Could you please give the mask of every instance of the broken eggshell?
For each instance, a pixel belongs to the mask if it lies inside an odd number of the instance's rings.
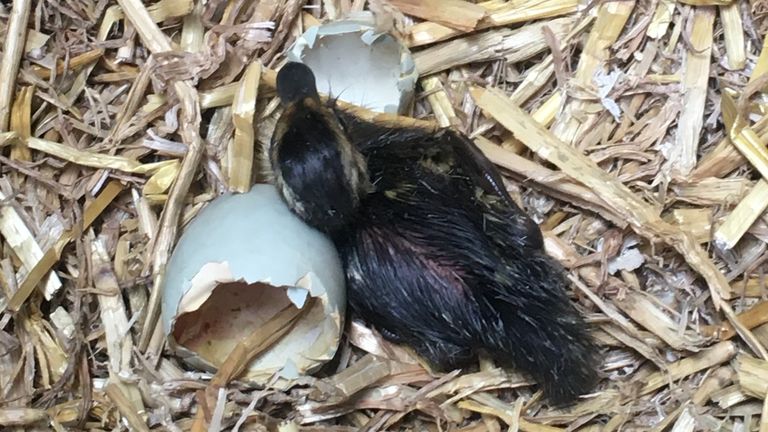
[[[223,195],[213,200],[189,224],[179,240],[168,263],[163,288],[163,327],[171,349],[188,364],[196,368],[213,372],[221,365],[238,342],[256,331],[280,311],[291,304],[300,310],[306,303],[312,305],[286,334],[253,361],[240,378],[263,385],[277,372],[283,384],[316,370],[335,355],[341,335],[346,302],[342,266],[333,243],[324,235],[300,221],[282,201],[273,185],[257,183],[248,193]],[[307,302],[307,296],[315,297],[321,301]]]
[[[287,52],[287,60],[305,63],[315,74],[318,91],[373,111],[397,114],[406,114],[411,108],[415,86],[418,76],[412,56],[408,48],[391,35],[376,30],[375,17],[369,12],[360,12],[347,19],[310,27],[296,41]]]

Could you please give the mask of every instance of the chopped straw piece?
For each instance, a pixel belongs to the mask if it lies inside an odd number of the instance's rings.
[[[235,132],[233,142],[228,146],[227,155],[228,161],[227,165],[229,185],[231,189],[237,192],[244,193],[250,189],[252,182],[252,171],[254,155],[254,127],[253,120],[256,107],[257,92],[261,73],[261,64],[257,61],[250,64],[241,78],[240,85],[234,97],[232,111]]]
[[[714,237],[715,243],[719,248],[726,249],[732,249],[754,223],[765,211],[768,207],[768,182],[765,180],[759,180],[746,196],[729,215],[715,233]]]
[[[182,29],[180,45],[183,50],[191,53],[200,52],[204,46],[205,31],[201,17],[202,3],[199,2],[195,4],[195,8],[191,13],[184,15],[184,23]]]
[[[719,365],[728,361],[736,355],[736,346],[730,342],[721,342],[707,349],[700,352],[693,356],[685,358],[669,365],[666,371],[662,371],[656,372],[647,377],[645,386],[640,390],[640,394],[647,394],[682,378],[711,367]]]
[[[193,9],[194,4],[192,0],[160,0],[146,8],[151,21],[157,23],[162,22],[171,18],[180,17],[188,15]],[[122,12],[126,9],[131,10],[131,3],[121,3],[122,9],[117,7],[113,10],[111,18],[115,20],[121,20],[127,15]]]
[[[180,162],[177,160],[172,160],[173,163],[165,165],[155,171],[153,175],[149,178],[142,189],[142,193],[145,195],[156,195],[166,193],[178,176],[181,166]]]
[[[763,405],[761,413],[760,424],[759,432],[768,432],[768,394],[764,398]]]
[[[735,70],[744,69],[746,62],[746,56],[743,23],[739,9],[739,3],[735,2],[728,5],[719,7],[724,33],[726,51],[729,68]]]
[[[706,402],[710,400],[717,391],[721,390],[733,380],[734,372],[732,368],[728,366],[724,366],[719,368],[705,378],[700,386],[693,395],[690,402],[697,407],[702,407]],[[672,422],[676,422],[677,418],[687,414],[690,405],[684,405],[679,407],[653,428],[651,432],[663,432],[670,426]]]
[[[31,126],[32,98],[34,91],[34,87],[26,86],[21,88],[14,102],[13,110],[11,114],[10,129],[17,133],[20,138],[27,139],[31,136],[32,131]],[[31,152],[19,141],[11,148],[11,159],[28,161],[31,160]]]
[[[747,160],[733,144],[729,138],[724,138],[715,148],[704,156],[691,177],[697,179],[713,176],[723,176],[744,165]],[[768,116],[762,118],[750,127],[759,137],[762,142],[768,140]]]
[[[60,60],[56,66],[56,74],[59,75],[65,72],[65,67],[69,70],[74,70],[93,63],[102,57],[104,53],[104,49],[94,49],[78,55],[69,60],[66,64]],[[49,79],[52,73],[50,69],[39,67],[32,69],[36,75],[43,79]]]
[[[742,296],[747,297],[761,297],[767,293],[766,288],[768,288],[768,281],[763,280],[761,277],[752,277],[750,278],[746,278],[736,281],[731,284],[730,291],[727,298],[732,299],[737,298]]]
[[[8,127],[17,74],[25,44],[27,23],[32,5],[32,0],[18,0],[13,2],[3,46],[3,56],[0,65],[0,107],[0,132],[6,132]]]
[[[131,173],[142,174],[151,174],[162,168],[176,163],[178,161],[170,160],[160,162],[143,164],[135,160],[124,157],[96,153],[75,149],[65,145],[42,139],[34,138],[27,139],[27,146],[32,149],[40,151],[76,164],[96,168],[103,168],[114,169]]]
[[[691,46],[686,52],[683,73],[683,107],[678,124],[677,137],[674,154],[670,159],[674,175],[680,176],[684,178],[688,177],[696,164],[696,156],[704,120],[704,112],[707,94],[707,85],[709,78],[709,69],[713,38],[714,8],[696,8],[694,15],[693,28],[691,38]]]
[[[731,142],[761,174],[766,179],[768,179],[768,150],[758,134],[750,127],[745,124],[745,120],[737,113],[737,107],[736,102],[728,91],[724,91],[721,97],[722,109],[724,118]]]
[[[433,76],[420,81],[421,85],[425,92],[428,93],[427,99],[431,106],[438,123],[442,127],[446,127],[455,125],[459,122],[450,100],[438,78]]]
[[[48,414],[45,410],[28,408],[0,408],[0,424],[10,427],[32,426],[48,420]]]
[[[33,29],[28,29],[25,44],[24,52],[29,53],[32,51],[37,50],[44,46],[50,39],[52,35],[45,34],[40,32]]]
[[[105,390],[107,395],[117,407],[130,426],[132,430],[143,432],[149,432],[150,430],[145,421],[138,415],[134,406],[132,403],[123,392],[118,384],[110,383]]]
[[[668,29],[669,25],[672,21],[672,16],[675,9],[675,2],[672,0],[661,0],[656,7],[652,20],[645,33],[651,38],[658,39],[664,36]]]
[[[532,21],[544,18],[553,18],[569,14],[577,10],[578,2],[573,0],[516,0],[505,3],[500,7],[486,10],[486,17],[478,23],[476,30],[506,26],[522,22]],[[446,40],[461,35],[461,31],[432,21],[424,21],[410,27],[408,43],[412,48]]]
[[[737,378],[740,389],[748,395],[756,398],[763,399],[768,395],[768,361],[757,359],[743,354],[738,356],[735,362],[735,367],[737,374]]]
[[[37,285],[54,265],[58,261],[64,247],[73,237],[76,231],[71,230],[63,232],[53,246],[49,248],[30,270],[28,274],[19,287],[19,288],[12,296],[8,302],[8,308],[14,311],[18,311]],[[83,213],[83,230],[87,229],[101,213],[116,197],[123,190],[123,186],[118,182],[114,181],[106,185],[98,197],[87,206]]]
[[[28,272],[32,270],[44,254],[31,232],[14,207],[7,205],[0,205],[0,233],[11,248],[16,256],[21,262],[23,266]],[[54,294],[58,291],[62,284],[55,272],[51,272],[44,279],[42,290],[46,299],[51,299]],[[0,191],[0,202],[8,198]]]
[[[727,6],[735,2],[732,0],[677,0],[681,3],[693,6]]]
[[[680,227],[681,230],[686,231],[696,238],[698,243],[705,243],[712,240],[712,230],[713,226],[712,215],[712,211],[707,208],[680,208],[672,211],[671,220]]]
[[[768,302],[761,302],[741,314],[737,315],[737,319],[747,328],[752,329],[763,324],[768,323]],[[724,323],[721,327],[713,326],[709,326],[703,330],[705,333],[709,333],[723,340],[730,339],[735,336],[735,332],[730,324]]]
[[[117,406],[119,410],[134,430],[148,430],[144,420],[139,417],[145,411],[141,397],[135,384],[119,382],[121,376],[129,376],[131,372],[131,360],[133,349],[133,339],[125,336],[130,333],[130,327],[127,311],[120,292],[119,284],[111,265],[103,235],[91,241],[92,249],[92,258],[95,271],[94,284],[99,293],[97,296],[100,307],[101,317],[109,360],[110,382],[107,387],[107,394]],[[92,232],[89,237],[93,238]]]
[[[750,188],[755,183],[743,178],[729,178],[725,179],[713,178],[704,178],[695,181],[675,184],[672,188],[675,196],[679,200],[701,205],[719,205],[737,202],[741,199],[746,196]]]
[[[460,65],[502,57],[511,62],[518,62],[533,57],[546,49],[547,45],[543,37],[543,29],[545,25],[552,31],[557,38],[563,38],[568,32],[575,21],[570,17],[565,17],[542,23],[538,22],[526,25],[518,29],[496,29],[455,39],[432,46],[413,54],[414,61],[417,69],[421,75],[427,75]]]
[[[485,15],[486,11],[482,6],[462,0],[390,0],[391,4],[399,9],[404,13],[426,20],[435,22],[464,31],[470,31],[474,30],[478,23]]]
[[[44,387],[48,387],[56,381],[60,380],[67,367],[68,357],[55,338],[43,324],[43,320],[38,316],[21,316],[21,323],[31,337],[35,342],[35,353],[41,376],[41,383]]]
[[[101,292],[97,295],[100,306],[101,318],[106,340],[106,346],[109,358],[111,374],[130,373],[130,362],[132,351],[132,338],[124,337],[130,330],[127,314],[122,296],[118,295],[120,292],[119,285],[111,266],[104,239],[100,237],[91,242],[93,253],[92,259],[95,270],[94,286]]]
[[[621,299],[616,299],[615,304],[619,306],[627,315],[657,336],[675,349],[682,350],[698,351],[697,346],[702,344],[702,338],[697,338],[691,334],[681,332],[677,323],[672,320],[669,316],[656,306],[642,293],[634,291],[629,291]]]
[[[768,35],[763,39],[763,44],[761,48],[760,54],[758,58],[749,80],[750,83],[753,82],[765,74],[768,70]]]
[[[235,95],[240,87],[240,83],[232,83],[227,85],[210,90],[199,94],[201,107],[203,109],[215,108],[225,106],[233,103]]]
[[[554,58],[552,54],[548,54],[544,60],[538,63],[529,70],[524,79],[517,87],[510,98],[517,104],[522,104],[528,101],[533,95],[541,90],[551,78],[554,74]],[[586,30],[594,20],[593,16],[587,15],[577,23],[561,41],[562,44],[566,44]],[[560,89],[557,93],[561,93]]]

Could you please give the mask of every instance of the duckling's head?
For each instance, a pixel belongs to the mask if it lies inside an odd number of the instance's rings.
[[[276,82],[277,93],[283,105],[287,106],[307,98],[315,100],[319,100],[314,74],[308,66],[302,63],[294,62],[287,62],[280,70],[277,75]]]
[[[281,195],[291,210],[307,224],[325,232],[333,232],[348,224],[356,212],[362,198],[371,189],[365,160],[360,152],[350,141],[333,110],[321,102],[316,87],[314,75],[309,67],[299,63],[287,63],[277,74],[277,91],[283,105],[283,112],[278,120],[272,138],[269,157],[276,184]]]

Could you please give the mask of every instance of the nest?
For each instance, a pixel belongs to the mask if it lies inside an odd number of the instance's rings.
[[[72,2],[16,0],[0,5],[3,41],[0,87],[0,425],[43,430],[266,430],[297,431],[450,430],[459,431],[768,430],[768,302],[764,273],[768,236],[768,152],[763,141],[768,130],[764,90],[768,68],[765,4],[719,0],[628,0],[588,3],[572,0],[495,0],[479,3],[457,0],[161,0],[150,5],[134,0]],[[306,28],[365,9],[375,12],[380,26],[410,45],[420,76],[414,119],[358,112],[375,121],[453,126],[466,132],[502,171],[515,198],[541,225],[548,249],[569,271],[574,300],[592,323],[603,354],[600,388],[572,407],[554,410],[543,402],[535,384],[482,358],[476,370],[437,374],[426,370],[403,348],[390,344],[359,322],[349,322],[337,358],[327,368],[287,390],[256,387],[237,380],[238,365],[248,359],[246,349],[232,355],[229,366],[214,375],[190,369],[166,350],[157,318],[163,269],[182,227],[216,196],[260,181],[259,149],[267,146],[278,111],[273,82],[287,48]]]

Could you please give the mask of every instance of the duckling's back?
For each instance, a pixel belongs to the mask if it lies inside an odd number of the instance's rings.
[[[347,130],[366,155],[371,179],[377,190],[363,201],[354,223],[337,238],[347,271],[350,306],[359,315],[382,331],[388,338],[411,346],[437,368],[445,370],[470,365],[478,351],[487,351],[500,365],[516,367],[528,373],[539,382],[552,403],[565,403],[590,390],[597,382],[596,348],[581,317],[567,297],[565,274],[560,266],[544,252],[539,229],[511,200],[481,186],[475,164],[442,135],[410,130],[385,130],[355,134]]]

